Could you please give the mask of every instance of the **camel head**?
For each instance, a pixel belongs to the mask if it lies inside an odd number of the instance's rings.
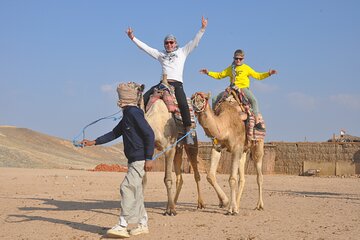
[[[210,93],[198,92],[197,92],[192,95],[191,100],[192,105],[195,112],[196,113],[200,113],[204,111],[208,105],[208,102],[210,98],[211,94]]]

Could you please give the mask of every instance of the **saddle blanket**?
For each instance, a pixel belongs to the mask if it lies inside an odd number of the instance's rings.
[[[215,109],[224,101],[229,101],[229,98],[233,97],[235,98],[234,94],[235,92],[237,98],[236,101],[240,104],[242,111],[246,113],[248,116],[246,121],[245,119],[245,123],[247,132],[247,139],[256,141],[257,140],[261,140],[265,139],[266,131],[258,131],[255,127],[254,129],[255,123],[255,118],[249,101],[243,92],[238,87],[234,86],[229,86],[224,91],[217,95],[215,99],[213,101],[213,109]],[[265,129],[265,122],[261,115],[260,120],[261,123]]]
[[[158,100],[160,100],[164,101],[164,102],[167,107],[169,112],[173,113],[173,116],[175,120],[182,122],[182,118],[181,115],[179,107],[178,109],[178,104],[176,100],[174,88],[171,86],[167,86],[163,84],[160,84],[159,87],[155,88],[153,93],[150,97],[148,104],[146,106],[146,111],[148,111],[153,104]],[[195,113],[192,106],[190,98],[187,98],[187,102],[189,107],[190,115],[192,124],[194,127],[196,126],[195,121]]]

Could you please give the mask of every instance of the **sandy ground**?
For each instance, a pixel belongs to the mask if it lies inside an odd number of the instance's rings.
[[[203,210],[196,210],[196,190],[192,174],[184,174],[184,184],[177,208],[178,216],[163,216],[166,202],[166,195],[162,172],[150,172],[148,186],[145,192],[145,202],[149,216],[150,234],[130,237],[134,239],[324,239],[359,239],[360,233],[360,178],[329,178],[269,175],[264,176],[264,195],[265,211],[253,210],[257,200],[257,188],[255,176],[247,176],[239,215],[227,216],[224,209],[218,209],[218,201],[214,191],[207,182],[203,173],[201,183],[203,195],[207,207]],[[106,239],[106,230],[117,223],[119,212],[119,185],[125,173],[93,172],[76,170],[0,168],[0,239]],[[217,176],[227,194],[229,191],[226,174]]]

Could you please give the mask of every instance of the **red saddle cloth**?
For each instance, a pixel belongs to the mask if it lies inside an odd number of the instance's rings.
[[[171,86],[167,86],[163,84],[160,84],[158,88],[155,88],[146,106],[146,111],[148,111],[153,104],[158,100],[160,100],[164,101],[165,105],[166,105],[169,112],[173,113],[174,118],[182,123],[182,119],[181,115],[179,107],[178,109],[178,104],[176,100],[174,88]],[[190,112],[191,120],[192,123],[195,124],[195,114],[192,106],[191,101],[188,97],[187,100]]]
[[[156,88],[155,87],[154,91],[150,97],[150,98],[146,106],[146,111],[148,111],[153,104],[158,100],[160,99],[163,100],[168,109],[168,111],[173,113],[175,112],[179,112],[179,109],[177,104],[176,99],[174,94],[172,94],[173,91],[167,87],[165,87],[160,89]]]

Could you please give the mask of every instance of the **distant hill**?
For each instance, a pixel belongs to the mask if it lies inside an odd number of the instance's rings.
[[[117,164],[126,165],[127,163],[126,157],[124,156],[122,142],[111,146],[101,146],[81,148],[74,147],[71,141],[43,134],[29,129],[10,126],[0,126],[0,167],[42,168],[82,169],[92,169],[97,165],[101,163],[108,164]]]

